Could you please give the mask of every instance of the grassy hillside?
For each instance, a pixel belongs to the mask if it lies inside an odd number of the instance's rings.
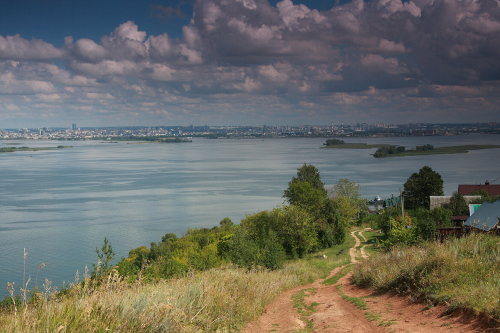
[[[452,309],[461,309],[470,311],[476,314],[482,314],[496,322],[500,322],[500,239],[496,236],[480,234],[472,234],[466,237],[459,239],[452,238],[443,243],[431,242],[412,247],[395,247],[389,252],[374,256],[354,269],[353,280],[356,284],[371,288],[377,291],[396,291],[402,293],[410,293],[416,298],[423,298],[435,302],[444,303],[450,305]]]
[[[218,332],[235,331],[243,327],[245,323],[260,315],[264,307],[284,290],[325,277],[333,269],[349,262],[349,251],[344,251],[343,255],[335,255],[342,249],[346,249],[354,245],[354,239],[348,235],[345,244],[334,246],[317,254],[311,254],[299,260],[290,261],[281,269],[272,271],[260,268],[249,270],[229,264],[222,267],[203,271],[190,271],[168,280],[162,279],[148,283],[139,275],[136,281],[131,284],[116,276],[107,276],[99,285],[86,273],[81,281],[76,276],[74,284],[63,292],[55,293],[47,280],[36,297],[21,293],[20,297],[13,297],[17,307],[10,306],[12,299],[2,302],[0,309],[0,332],[107,332]],[[322,254],[327,255],[327,259],[323,259]],[[27,303],[22,302],[25,296]]]

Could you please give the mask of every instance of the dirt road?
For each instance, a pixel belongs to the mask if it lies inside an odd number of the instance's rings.
[[[421,303],[411,303],[407,298],[390,294],[376,295],[369,290],[356,287],[350,283],[351,273],[342,278],[334,285],[327,285],[321,284],[322,280],[318,280],[311,284],[294,288],[283,293],[270,304],[266,308],[262,316],[247,325],[243,332],[248,333],[271,332],[408,332],[474,332],[484,331],[478,320],[471,320],[464,315],[446,316],[447,307],[441,306],[434,307]],[[356,241],[355,246],[350,249],[351,265],[368,258],[364,249],[366,245],[360,248],[361,242],[357,235],[366,240],[360,230],[351,232]],[[345,296],[363,300],[367,306],[364,310],[360,309],[351,302],[344,299]],[[294,306],[293,297],[303,299],[304,307],[299,307],[301,312]],[[344,266],[332,271],[327,279],[339,273]]]

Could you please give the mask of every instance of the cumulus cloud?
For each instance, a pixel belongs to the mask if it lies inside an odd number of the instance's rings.
[[[137,26],[133,21],[129,21],[122,24],[113,31],[110,35],[111,39],[121,38],[123,40],[130,40],[134,41],[143,42],[147,34],[143,31],[139,31]]]
[[[400,65],[396,58],[385,58],[379,55],[370,54],[362,57],[361,62],[362,65],[371,70],[376,70],[383,71],[389,74],[405,74],[409,72],[407,69]]]
[[[38,39],[27,40],[23,38],[18,34],[4,37],[0,35],[0,59],[29,60],[38,60],[59,59],[64,56],[64,51],[57,48],[50,44]]]
[[[57,90],[52,83],[40,80],[27,80],[19,79],[12,73],[0,73],[0,94],[25,94],[48,93],[52,93],[57,91]]]
[[[0,94],[12,96],[16,94],[36,95],[21,102],[23,106],[72,103],[72,107],[99,105],[102,112],[119,109],[132,115],[139,108],[157,116],[165,115],[177,119],[200,112],[200,105],[224,98],[228,103],[213,102],[213,112],[237,112],[255,117],[258,109],[268,109],[282,117],[300,117],[305,108],[314,109],[310,117],[328,117],[334,104],[339,112],[365,117],[370,110],[379,116],[417,105],[428,111],[452,104],[476,105],[477,110],[484,108],[499,110],[494,98],[499,94],[500,70],[500,8],[498,0],[374,0],[369,2],[355,0],[321,11],[292,0],[281,0],[274,6],[263,0],[194,0],[193,17],[182,29],[182,38],[173,38],[166,33],[151,35],[132,21],[124,22],[97,40],[67,36],[61,49],[38,39],[27,40],[18,35],[0,38]],[[151,5],[151,16],[167,19],[174,16],[185,17],[180,8]]]

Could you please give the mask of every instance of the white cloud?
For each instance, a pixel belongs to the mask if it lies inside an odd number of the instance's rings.
[[[379,55],[372,54],[362,57],[361,62],[362,65],[371,70],[378,70],[383,71],[389,74],[404,74],[409,72],[407,69],[400,65],[396,58],[385,58]]]
[[[115,97],[108,93],[95,93],[91,92],[85,94],[88,99],[97,100],[112,100],[116,99]]]
[[[11,73],[0,74],[0,94],[25,94],[48,93],[52,93],[57,91],[54,85],[49,82],[42,81],[38,80],[19,80]]]
[[[278,72],[278,70],[272,65],[268,65],[266,66],[259,66],[258,70],[259,74],[260,75],[273,82],[286,82],[288,78],[287,74],[283,72]]]
[[[38,60],[59,59],[64,56],[64,51],[56,48],[53,45],[38,39],[27,40],[22,38],[18,33],[17,35],[4,37],[0,35],[0,59],[29,60]]]
[[[143,31],[138,31],[138,27],[134,22],[130,21],[127,22],[122,24],[113,31],[110,35],[112,39],[119,37],[124,40],[127,39],[140,42],[142,43],[144,41],[147,34]]]
[[[283,0],[280,2],[278,2],[276,6],[279,11],[279,14],[286,26],[288,26],[296,24],[298,20],[305,17],[311,10],[304,5],[300,4],[301,5],[294,5],[291,0]]]
[[[72,49],[76,57],[81,58],[86,61],[90,61],[92,62],[101,60],[106,58],[110,55],[106,49],[102,46],[89,39],[82,38],[77,41]]]
[[[156,54],[160,57],[166,57],[170,55],[171,53],[172,47],[168,36],[165,32],[163,35],[156,36],[150,36],[147,41],[146,44],[148,48],[149,53],[152,54],[156,52]]]
[[[384,39],[381,39],[378,47],[379,51],[385,53],[404,53],[407,51],[403,43],[400,42],[398,43]]]
[[[133,76],[137,75],[140,71],[142,67],[134,62],[133,61],[125,60],[116,61],[112,60],[105,60],[96,64],[90,63],[83,63],[75,62],[71,63],[71,68],[78,71],[83,75],[100,76]]]
[[[405,11],[416,17],[421,17],[421,9],[412,1],[406,2],[404,3],[400,0],[380,0],[376,3],[378,8],[385,12],[382,16],[386,18],[391,15],[397,12],[401,12]]]
[[[44,102],[53,102],[61,99],[61,95],[57,94],[36,94],[36,97],[40,100]]]

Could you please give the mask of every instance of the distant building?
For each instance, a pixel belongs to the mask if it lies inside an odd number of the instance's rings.
[[[411,132],[413,136],[432,136],[438,134],[438,130],[437,129],[434,129],[430,130],[414,130]]]
[[[76,124],[72,124],[72,130],[77,130],[77,125]]]
[[[430,196],[430,208],[431,210],[438,207],[442,207],[445,204],[450,203],[451,196]],[[467,204],[476,199],[480,199],[482,197],[480,196],[465,196],[464,194],[464,198]]]
[[[490,195],[488,196],[493,196],[500,195],[500,184],[496,184],[492,185],[487,181],[486,180],[485,184],[473,185],[459,185],[458,188],[458,192],[464,196],[479,190],[484,190]]]

